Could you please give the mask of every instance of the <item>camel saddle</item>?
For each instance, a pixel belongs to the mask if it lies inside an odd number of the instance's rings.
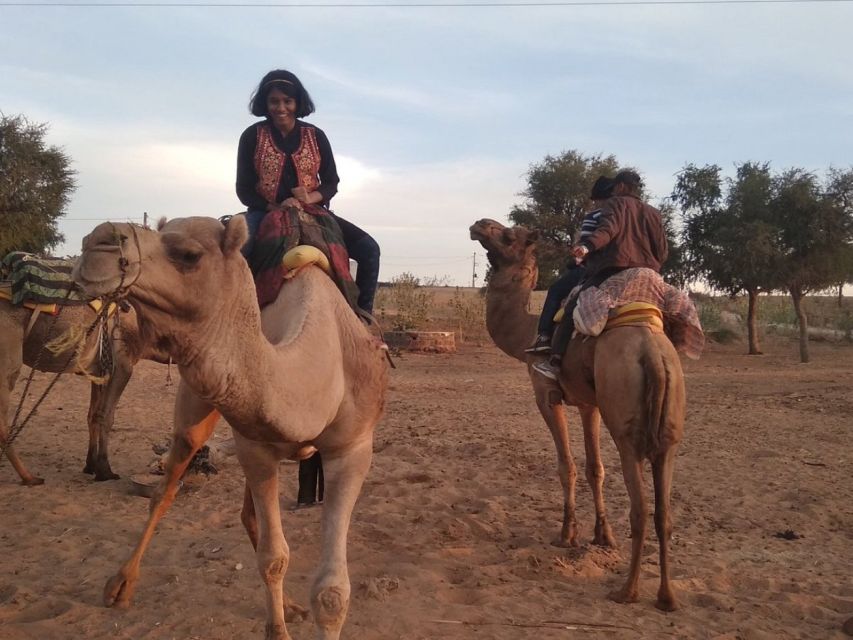
[[[306,204],[301,207],[288,207],[267,213],[262,220],[254,246],[248,258],[249,265],[254,276],[259,304],[262,308],[276,299],[289,269],[282,261],[288,252],[301,245],[314,247],[322,253],[330,267],[329,274],[352,308],[356,310],[357,288],[349,271],[349,259],[343,239],[343,235],[337,222],[328,210],[320,206]]]

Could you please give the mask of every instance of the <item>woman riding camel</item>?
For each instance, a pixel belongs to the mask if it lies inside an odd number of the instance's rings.
[[[240,137],[238,148],[236,190],[239,199],[247,208],[246,219],[249,230],[249,238],[243,248],[243,255],[250,256],[263,218],[270,212],[292,206],[303,208],[310,214],[313,207],[321,207],[338,222],[349,257],[358,264],[355,282],[359,290],[357,306],[371,315],[378,281],[380,254],[379,246],[367,232],[329,211],[329,205],[337,190],[339,182],[334,156],[328,138],[320,128],[300,120],[316,111],[312,99],[296,75],[286,70],[273,70],[265,75],[252,95],[249,106],[252,114],[265,119],[249,126]],[[297,506],[308,506],[323,502],[324,484],[320,452],[300,462]]]
[[[303,207],[310,213],[311,206],[318,206],[328,210],[331,200],[337,192],[339,179],[330,143],[324,132],[317,127],[301,120],[315,111],[315,104],[297,76],[287,70],[272,70],[263,77],[251,98],[249,107],[252,114],[265,119],[249,126],[241,135],[238,148],[236,190],[239,199],[247,208],[246,219],[249,229],[249,239],[243,249],[244,255],[250,255],[261,221],[268,212],[290,206]],[[367,232],[329,211],[340,227],[348,254],[358,265],[355,281],[359,291],[357,305],[363,310],[371,314],[378,281],[380,254],[379,245]]]

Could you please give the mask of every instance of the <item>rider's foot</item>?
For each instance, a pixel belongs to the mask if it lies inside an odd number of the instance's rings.
[[[543,354],[549,354],[551,350],[551,337],[543,334],[538,334],[533,345],[525,350],[526,353]]]
[[[539,362],[532,365],[532,369],[541,375],[557,382],[560,370],[560,361],[553,358],[548,361]]]

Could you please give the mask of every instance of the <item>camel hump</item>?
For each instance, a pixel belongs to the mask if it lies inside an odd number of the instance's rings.
[[[309,265],[313,264],[318,266],[331,276],[332,274],[331,266],[328,258],[319,248],[309,245],[299,245],[286,252],[282,260],[282,264],[285,270],[285,277],[286,277]]]

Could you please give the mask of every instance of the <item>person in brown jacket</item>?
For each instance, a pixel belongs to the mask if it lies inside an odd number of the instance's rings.
[[[668,243],[661,213],[655,208],[641,201],[639,197],[643,181],[635,171],[626,170],[618,173],[614,178],[613,196],[607,202],[600,216],[597,228],[571,250],[577,259],[586,259],[587,273],[579,291],[602,284],[609,277],[628,268],[649,268],[659,272],[668,255]],[[568,303],[562,322],[555,335],[551,358],[547,362],[534,363],[533,370],[556,381],[562,358],[574,332],[573,314],[578,299],[576,294]]]

